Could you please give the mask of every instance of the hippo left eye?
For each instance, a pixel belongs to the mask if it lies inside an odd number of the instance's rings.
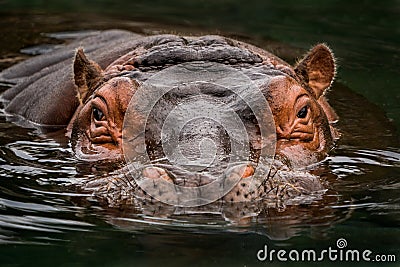
[[[105,119],[105,117],[102,111],[95,107],[93,107],[92,110],[93,118],[97,121],[101,121]]]
[[[308,107],[307,105],[302,108],[300,110],[297,114],[297,117],[300,118],[305,118],[307,115],[308,111]]]

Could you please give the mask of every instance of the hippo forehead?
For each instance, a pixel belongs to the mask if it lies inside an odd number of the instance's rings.
[[[260,50],[235,40],[213,35],[198,37],[182,37],[170,35],[162,35],[155,37],[149,37],[145,40],[131,52],[121,57],[115,61],[105,70],[106,78],[110,79],[116,76],[125,76],[143,82],[153,75],[166,68],[183,63],[199,61],[202,62],[214,62],[226,65],[242,72],[253,81],[260,84],[264,83],[272,77],[280,75],[288,76],[297,80],[297,77],[293,70],[287,65],[278,64],[275,57],[265,54]]]
[[[232,40],[218,36],[187,37],[169,36],[162,35],[157,38],[150,38],[140,46],[126,56],[134,56],[134,66],[143,70],[148,70],[145,68],[151,68],[192,61],[210,61],[228,64],[235,64],[246,63],[251,64],[260,63],[263,61],[260,56],[240,46],[241,42],[236,42]]]

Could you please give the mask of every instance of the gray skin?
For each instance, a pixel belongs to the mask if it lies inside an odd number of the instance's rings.
[[[84,46],[86,51],[100,66],[105,67],[107,66],[120,56],[130,51],[131,47],[135,45],[141,36],[130,32],[118,30],[110,30],[97,35],[78,40],[58,50],[26,60],[5,70],[0,73],[0,81],[14,85],[0,96],[6,103],[5,111],[9,113],[18,115],[39,126],[43,129],[65,128],[68,124],[79,105],[77,94],[74,83],[72,68],[73,59],[76,49],[81,46]]]
[[[333,125],[338,120],[335,112],[329,105],[324,95],[334,79],[335,71],[334,58],[329,48],[322,44],[316,45],[294,68],[269,52],[247,44],[219,36],[185,37],[170,35],[143,37],[125,31],[106,31],[96,36],[87,38],[71,44],[60,50],[22,62],[0,73],[0,81],[16,84],[1,95],[7,112],[18,115],[46,130],[66,129],[74,151],[79,158],[92,161],[96,160],[123,161],[122,142],[122,131],[123,119],[130,99],[140,85],[159,71],[181,63],[199,61],[221,63],[241,71],[259,87],[270,105],[275,122],[277,139],[275,159],[280,159],[274,166],[274,175],[268,174],[261,186],[255,190],[249,190],[248,177],[254,173],[254,165],[238,166],[232,175],[239,175],[243,180],[223,198],[228,201],[241,201],[282,197],[287,198],[323,190],[324,188],[317,177],[293,170],[323,160],[332,148],[338,135]],[[84,185],[85,190],[95,191],[97,195],[106,199],[110,203],[132,201],[132,196],[143,198],[149,197],[129,181],[126,171],[118,171],[106,178],[99,178]],[[172,166],[164,166],[145,168],[143,176],[156,180],[166,180],[173,183],[197,186],[209,183],[209,179],[201,176],[191,177]],[[232,103],[237,111],[242,111],[241,118],[249,131],[251,146],[254,155],[251,159],[256,166],[258,160],[259,145],[256,140],[259,135],[257,124],[240,102]],[[161,126],[156,123],[164,121],[167,114],[162,112],[154,112],[151,117],[149,143],[159,143],[158,132]],[[225,137],[221,134],[198,133],[196,138],[209,137],[223,149],[226,145]],[[96,105],[100,95],[112,110],[101,110],[102,116],[96,119],[100,107]],[[210,92],[209,97],[230,97],[228,92]],[[157,161],[159,146],[148,146],[154,154],[153,159]],[[74,49],[79,46],[85,47],[87,55],[80,48],[72,61]],[[176,198],[176,194],[170,191],[170,198]],[[187,96],[196,94],[188,89]],[[159,110],[171,110],[170,106]]]

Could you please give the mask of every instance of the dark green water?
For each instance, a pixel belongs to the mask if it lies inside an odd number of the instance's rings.
[[[313,249],[320,251],[329,247],[337,248],[336,242],[340,237],[347,240],[347,248],[372,251],[376,254],[395,255],[398,262],[386,263],[369,262],[370,266],[400,266],[400,148],[395,128],[400,129],[400,72],[399,65],[400,37],[399,33],[400,1],[323,1],[318,5],[313,1],[303,1],[301,6],[297,1],[128,1],[42,1],[2,0],[0,4],[0,65],[2,69],[28,56],[22,52],[34,53],[38,47],[40,52],[63,41],[48,37],[48,33],[121,28],[147,34],[163,32],[175,32],[188,34],[217,33],[232,36],[269,49],[291,62],[315,43],[326,42],[334,51],[340,66],[336,83],[330,95],[331,101],[341,118],[340,126],[343,137],[334,153],[316,169],[329,183],[330,189],[322,199],[305,206],[288,207],[283,212],[272,208],[244,223],[225,220],[221,211],[217,210],[211,215],[186,215],[178,210],[150,214],[143,212],[103,208],[89,196],[81,196],[74,191],[72,185],[81,179],[93,175],[87,165],[76,160],[67,144],[59,139],[38,134],[35,130],[21,128],[7,121],[8,116],[0,112],[0,266],[258,266],[266,266],[272,263],[257,261],[256,253],[266,245],[271,249]],[[323,265],[354,265],[354,262],[327,262]],[[272,264],[297,266],[305,263],[282,263],[276,260]],[[369,265],[360,261],[359,266]]]

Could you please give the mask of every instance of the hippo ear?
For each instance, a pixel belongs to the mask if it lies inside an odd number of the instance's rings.
[[[100,66],[96,63],[87,59],[86,55],[84,53],[82,48],[79,48],[76,54],[73,67],[74,69],[74,80],[76,85],[78,89],[78,97],[81,103],[83,103],[96,87],[98,83],[102,80],[103,76],[102,70]]]
[[[325,90],[330,86],[334,78],[336,72],[335,61],[333,54],[327,46],[323,44],[319,44],[315,46],[307,53],[303,59],[296,64],[295,69],[296,74],[312,89],[314,94],[317,99],[324,94]]]

